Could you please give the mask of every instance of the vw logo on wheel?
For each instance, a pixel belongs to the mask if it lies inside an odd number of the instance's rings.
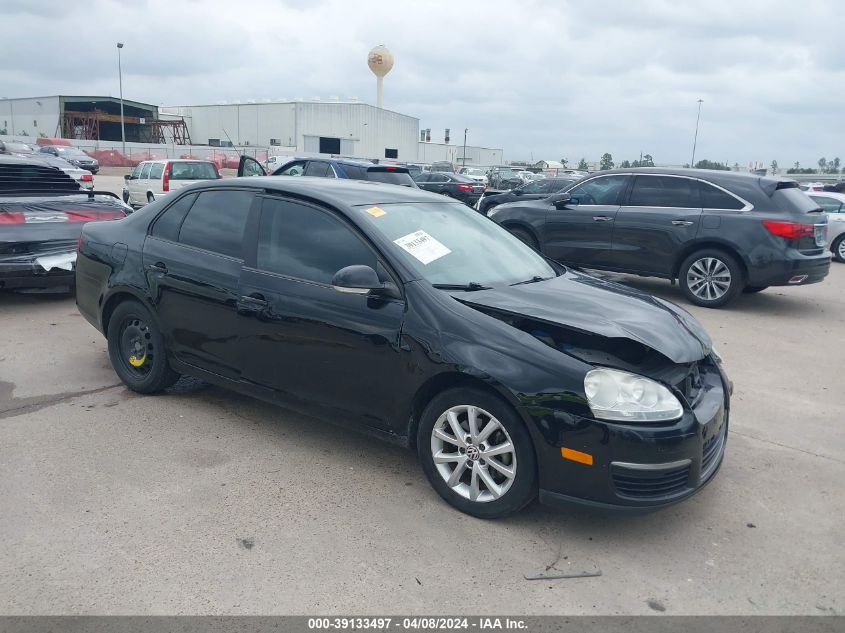
[[[473,445],[468,445],[466,449],[466,455],[469,460],[473,461],[477,461],[481,455],[480,450],[477,446]]]

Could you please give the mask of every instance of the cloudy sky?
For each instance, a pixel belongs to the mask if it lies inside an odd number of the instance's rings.
[[[383,42],[397,59],[385,82],[385,107],[420,118],[420,126],[432,128],[432,140],[442,141],[444,127],[452,128],[453,143],[467,126],[470,144],[505,148],[505,159],[596,159],[607,151],[618,161],[650,152],[658,164],[690,161],[698,98],[704,101],[696,157],[741,164],[756,161],[815,166],[819,157],[845,157],[845,52],[842,4],[834,0],[709,0],[574,0],[570,1],[508,0],[392,0],[375,3],[356,0],[141,0],[129,1],[2,0],[3,53],[0,57],[0,96],[18,97],[57,94],[118,94],[115,41],[123,41],[124,97],[164,105],[304,97],[356,96],[367,102],[375,102],[375,82],[366,65],[367,51]]]

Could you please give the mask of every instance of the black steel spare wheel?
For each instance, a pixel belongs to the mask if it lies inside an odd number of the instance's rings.
[[[109,321],[107,334],[110,359],[114,369],[126,386],[141,393],[152,393],[160,391],[171,385],[178,379],[179,375],[170,368],[166,356],[163,340],[148,309],[136,301],[125,301],[117,306]]]

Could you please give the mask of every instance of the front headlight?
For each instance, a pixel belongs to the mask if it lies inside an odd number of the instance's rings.
[[[584,387],[590,409],[596,418],[610,421],[643,422],[671,421],[681,417],[683,413],[683,407],[676,397],[664,386],[650,379],[635,374],[608,368],[599,368],[587,372],[584,381]]]
[[[722,359],[721,355],[717,352],[715,345],[711,346],[711,355],[715,361],[719,364],[722,364]]]

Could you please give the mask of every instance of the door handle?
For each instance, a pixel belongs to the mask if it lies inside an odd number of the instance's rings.
[[[690,226],[694,224],[694,222],[692,221],[675,220],[671,223],[675,226]]]
[[[268,301],[259,293],[251,293],[253,294],[241,296],[237,303],[237,309],[239,313],[259,313],[266,309],[269,305]]]
[[[152,272],[156,272],[164,274],[168,272],[167,266],[161,262],[157,262],[154,264],[147,265],[147,269]]]
[[[612,221],[613,218],[612,218],[608,216],[593,216],[593,220],[599,222],[603,222]]]

